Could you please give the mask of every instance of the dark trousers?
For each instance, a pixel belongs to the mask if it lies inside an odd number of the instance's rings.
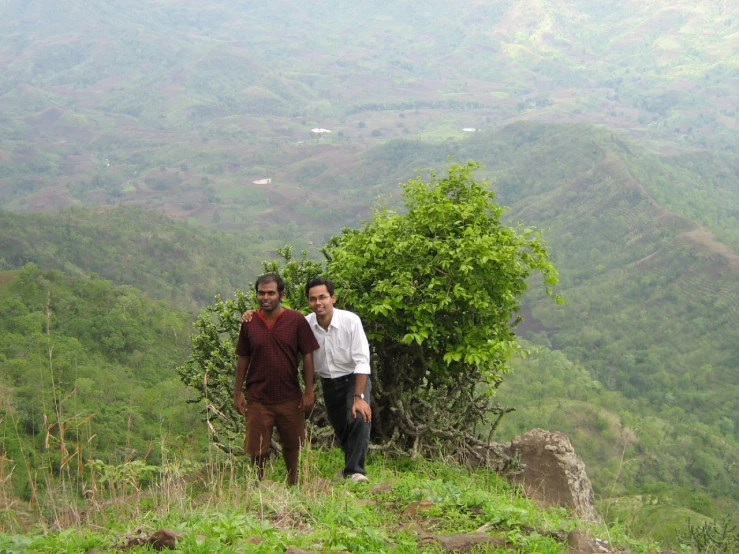
[[[355,386],[355,374],[350,374],[345,376],[332,379],[322,378],[321,383],[328,417],[343,450],[345,459],[345,465],[343,472],[345,477],[355,473],[366,474],[365,467],[365,460],[370,438],[371,423],[366,423],[360,413],[354,418],[351,412],[354,400]],[[366,403],[371,404],[371,382],[368,374],[364,392]]]

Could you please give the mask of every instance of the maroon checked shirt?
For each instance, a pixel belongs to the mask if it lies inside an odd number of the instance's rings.
[[[302,356],[320,348],[312,331],[304,316],[295,310],[284,309],[270,329],[260,311],[247,323],[242,323],[236,348],[236,355],[249,357],[249,364],[247,369],[245,383],[247,399],[265,404],[274,404],[302,398],[302,392],[298,378],[298,366]]]

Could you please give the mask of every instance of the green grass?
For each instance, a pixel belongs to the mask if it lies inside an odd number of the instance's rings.
[[[585,528],[590,534],[637,553],[648,552],[650,545],[637,543],[617,528],[581,525],[562,508],[544,509],[533,504],[505,479],[489,471],[466,469],[449,460],[423,461],[372,454],[368,464],[372,483],[334,482],[332,478],[342,462],[339,450],[305,449],[301,460],[301,484],[293,489],[284,485],[285,471],[281,460],[268,465],[265,482],[255,481],[251,465],[244,460],[234,461],[214,453],[210,464],[200,467],[180,459],[171,459],[156,469],[139,460],[116,466],[99,463],[89,464],[89,497],[86,501],[57,479],[36,508],[28,505],[24,524],[8,510],[0,520],[0,552],[84,552],[93,548],[106,553],[165,527],[179,534],[177,552],[280,552],[290,545],[308,550],[386,553],[443,552],[433,541],[418,542],[425,536],[480,532],[507,540],[512,549],[477,545],[471,552],[566,553],[562,538],[575,527]],[[131,546],[129,552],[149,552],[150,545]]]
[[[659,541],[674,542],[679,535],[685,531],[687,521],[700,525],[712,521],[710,518],[673,503],[660,501],[655,497],[640,497],[618,498],[606,503],[605,509],[609,512],[610,519],[621,521],[628,525],[630,529],[642,536],[647,535]]]

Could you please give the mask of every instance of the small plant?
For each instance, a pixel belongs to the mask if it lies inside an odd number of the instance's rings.
[[[236,551],[234,547],[225,545],[217,537],[205,537],[192,533],[188,533],[178,544],[178,550],[188,554],[210,554],[214,552],[229,554]]]
[[[688,519],[687,532],[679,536],[680,542],[686,544],[694,549],[699,554],[733,554],[739,551],[739,525],[728,520],[728,518],[720,521],[705,522],[699,525],[695,525]]]

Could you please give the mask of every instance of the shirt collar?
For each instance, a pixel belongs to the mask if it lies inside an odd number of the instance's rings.
[[[335,307],[334,309],[331,321],[329,324],[328,329],[324,329],[319,323],[317,315],[313,313],[314,317],[314,321],[313,325],[318,328],[322,330],[327,331],[333,327],[338,329],[339,325],[338,321],[340,317],[339,312]]]
[[[269,322],[264,315],[261,308],[257,311],[257,315],[267,327],[269,329],[273,329],[277,322],[284,314],[286,310],[283,308],[273,322]]]

